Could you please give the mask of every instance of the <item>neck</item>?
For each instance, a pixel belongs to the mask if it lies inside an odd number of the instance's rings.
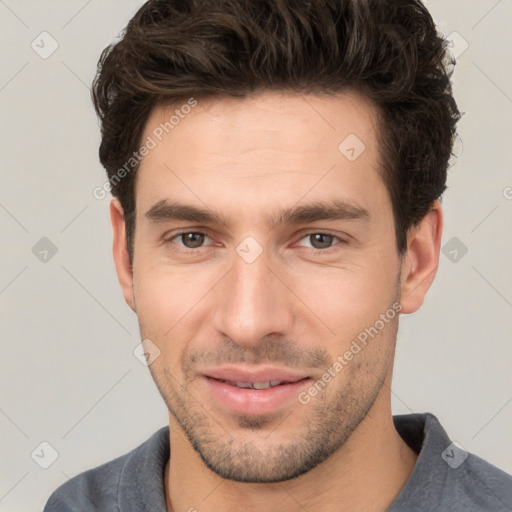
[[[417,456],[405,443],[394,428],[390,407],[389,388],[387,393],[381,393],[366,417],[354,431],[344,445],[318,466],[305,474],[291,480],[268,484],[250,484],[231,481],[221,478],[206,467],[174,419],[170,416],[171,448],[171,459],[166,468],[165,479],[166,503],[169,512],[181,510],[205,512],[223,511],[228,512],[240,510],[240,503],[244,504],[244,510],[251,512],[266,512],[273,509],[282,512],[310,511],[335,512],[378,512],[387,510],[402,489],[414,468]]]

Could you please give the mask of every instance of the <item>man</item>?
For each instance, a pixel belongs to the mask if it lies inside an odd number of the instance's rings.
[[[109,176],[115,266],[126,302],[137,315],[150,371],[169,411],[169,424],[132,452],[72,479],[52,494],[44,511],[309,511],[512,511],[512,477],[453,444],[433,414],[391,415],[390,390],[399,313],[410,314],[419,309],[437,270],[443,220],[440,201],[459,114],[450,86],[450,60],[430,15],[419,0],[315,0],[302,2],[263,0],[159,0],[147,2],[130,22],[122,38],[103,52],[94,86],[94,103],[103,125],[100,158]]]

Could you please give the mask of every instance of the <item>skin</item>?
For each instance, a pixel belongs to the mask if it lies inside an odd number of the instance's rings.
[[[270,366],[297,370],[312,378],[302,389],[307,391],[362,332],[399,301],[402,315],[418,310],[434,277],[438,264],[443,214],[438,200],[420,223],[409,231],[407,251],[402,256],[397,252],[391,201],[379,173],[380,159],[376,128],[378,112],[371,102],[354,92],[322,97],[266,92],[242,99],[218,97],[202,101],[143,159],[136,181],[136,225],[132,268],[127,254],[123,210],[117,199],[111,201],[114,260],[125,300],[138,316],[142,339],[149,339],[161,351],[149,369],[169,409],[171,458],[164,472],[167,510],[232,511],[243,509],[249,511],[384,511],[393,502],[410,475],[417,457],[393,428],[390,393],[398,314],[307,404],[292,400],[268,414],[234,414],[212,399],[201,375],[203,369],[231,361],[245,368]],[[268,215],[308,203],[339,199],[366,210],[367,217],[270,225]],[[221,219],[211,223],[182,220],[150,219],[146,213],[161,200],[177,201],[213,212]],[[349,161],[337,147],[350,134],[355,134],[367,147],[355,161]],[[250,264],[235,249],[248,235],[255,239],[263,252]],[[147,123],[143,140],[173,113],[174,107],[156,106]],[[206,233],[192,249],[176,232]]]

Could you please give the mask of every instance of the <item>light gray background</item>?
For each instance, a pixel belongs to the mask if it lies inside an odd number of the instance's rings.
[[[111,232],[108,219],[108,199],[95,200],[91,190],[105,182],[105,175],[97,159],[99,130],[88,92],[100,52],[120,31],[142,1],[68,0],[54,1],[0,0],[0,38],[3,54],[0,68],[1,156],[0,222],[2,237],[2,262],[0,272],[0,309],[1,313],[0,432],[1,446],[0,511],[40,511],[52,490],[70,477],[130,450],[167,422],[167,413],[147,370],[132,353],[139,340],[137,318],[125,304],[118,285],[111,255]],[[458,58],[454,89],[461,111],[465,112],[459,131],[463,142],[450,172],[449,187],[443,201],[446,216],[443,246],[455,236],[469,251],[442,255],[438,275],[421,311],[401,319],[393,392],[393,413],[431,411],[438,416],[454,441],[507,471],[512,473],[512,363],[512,274],[510,268],[512,249],[512,199],[512,145],[512,74],[510,65],[512,0],[431,0],[427,3],[444,35],[456,32],[470,45]],[[50,33],[60,46],[45,60],[30,47],[44,30]],[[48,237],[59,251],[42,263],[31,250],[42,237]],[[40,442],[48,442],[59,454],[47,470],[37,465],[51,462],[51,450]],[[453,51],[463,50],[460,38]],[[40,52],[51,48],[48,38]]]

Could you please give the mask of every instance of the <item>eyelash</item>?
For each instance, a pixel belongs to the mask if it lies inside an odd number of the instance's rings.
[[[321,249],[309,248],[314,255],[324,254],[328,254],[339,249],[336,245],[341,244],[346,245],[347,241],[331,233],[320,231],[313,231],[304,235],[298,240],[299,242],[313,235],[320,234],[330,236],[334,239],[333,245],[325,249]],[[205,231],[194,231],[189,230],[176,233],[164,240],[168,243],[173,243],[174,240],[185,234],[192,234],[203,235],[211,239],[211,237]],[[187,248],[178,244],[175,244],[179,247],[178,252],[186,254],[197,253],[201,249],[205,248],[205,246],[201,246],[197,248]],[[338,244],[334,242],[337,240]]]

